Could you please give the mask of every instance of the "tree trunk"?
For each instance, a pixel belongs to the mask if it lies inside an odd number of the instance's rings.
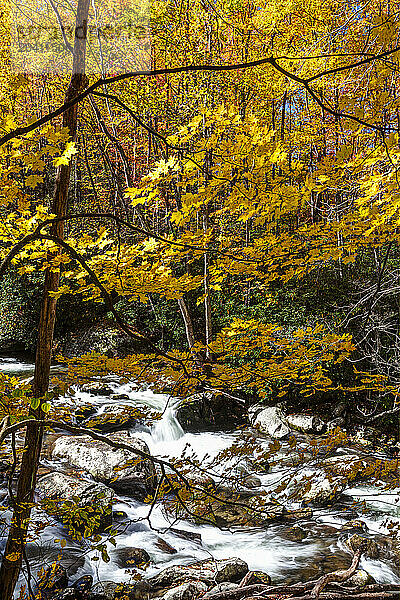
[[[209,253],[206,251],[204,255],[204,291],[205,329],[206,355],[206,359],[209,361],[212,359],[211,352],[209,347],[212,342],[212,315],[211,300],[209,276]],[[208,206],[205,210],[203,217],[203,230],[206,235],[209,226],[208,211]]]
[[[24,450],[13,509],[13,515],[6,546],[0,570],[0,600],[11,600],[20,572],[33,501],[43,433],[41,428],[27,425]],[[59,272],[46,271],[39,324],[34,377],[32,385],[32,398],[42,398],[48,390],[56,309],[56,299],[49,296],[49,292],[58,290],[60,276]],[[79,0],[76,21],[72,78],[66,94],[66,101],[70,100],[84,88],[87,80],[85,73],[86,37],[90,0]],[[67,210],[68,191],[71,173],[71,164],[59,166],[57,174],[54,195],[51,212],[59,217],[65,217]],[[77,119],[77,104],[63,114],[63,127],[68,127],[72,141],[76,139]],[[52,225],[51,234],[60,238],[64,238],[64,223],[61,221]],[[37,419],[43,418],[44,414],[40,407],[31,411],[31,416]]]

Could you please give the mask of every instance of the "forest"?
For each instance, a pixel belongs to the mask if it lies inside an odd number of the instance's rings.
[[[265,0],[25,0],[0,1],[0,600],[388,600],[400,598],[399,416],[400,412],[400,7],[398,0]]]

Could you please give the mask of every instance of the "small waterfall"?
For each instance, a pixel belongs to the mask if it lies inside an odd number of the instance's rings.
[[[151,432],[153,439],[156,443],[163,442],[169,442],[177,440],[184,436],[184,431],[176,417],[175,407],[167,407],[161,419],[153,425]]]

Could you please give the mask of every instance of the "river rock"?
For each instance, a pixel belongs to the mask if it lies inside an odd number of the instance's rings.
[[[93,586],[91,591],[92,595],[96,598],[101,597],[105,600],[114,600],[115,593],[117,589],[121,587],[121,585],[115,582],[111,581],[100,581]]]
[[[280,407],[274,406],[276,407],[270,407],[264,408],[259,412],[250,412],[249,415],[255,415],[254,417],[250,416],[252,425],[256,427],[258,426],[261,431],[266,433],[273,438],[280,439],[287,437],[290,432],[290,430],[286,423],[284,415]]]
[[[305,467],[285,480],[286,488],[283,493],[291,498],[301,500],[305,503],[312,503],[320,505],[329,504],[338,498],[347,485],[347,478],[343,477],[330,477],[322,468],[309,468]]]
[[[116,449],[109,446],[103,441],[94,440],[88,436],[62,436],[55,441],[52,453],[53,458],[64,459],[71,465],[87,471],[94,479],[110,486],[118,493],[131,496],[137,499],[142,500],[154,490],[155,480],[155,469],[153,463],[148,459],[141,459],[131,452],[125,449]],[[114,441],[123,442],[141,451],[149,453],[149,450],[145,442],[137,438],[131,438],[117,433],[108,437]],[[121,469],[128,461],[135,463],[127,466]]]
[[[230,400],[222,395],[217,395],[207,392],[193,395],[182,402],[176,411],[176,416],[179,422],[186,432],[193,432],[228,429],[232,428],[245,422],[245,408],[241,403]]]
[[[116,563],[119,568],[132,568],[137,567],[142,569],[146,567],[150,562],[150,556],[146,550],[140,548],[130,547],[122,547],[116,548],[113,553],[113,557]]]
[[[375,579],[367,572],[362,569],[358,569],[345,583],[345,585],[349,585],[357,587],[363,587],[367,585],[374,584],[376,583]]]
[[[307,533],[304,529],[299,526],[295,525],[280,535],[283,537],[283,538],[294,542],[300,542],[307,537]]]
[[[111,489],[101,483],[79,480],[63,473],[53,472],[39,479],[36,485],[36,491],[41,498],[45,499],[65,501],[75,497],[79,498],[79,506],[84,507],[95,507],[101,517],[101,521],[104,527],[111,523],[112,505],[114,495]]]
[[[202,539],[201,534],[198,533],[185,530],[173,528],[171,527],[168,531],[181,538],[189,541],[193,541],[198,543],[200,544],[202,543]]]
[[[112,405],[107,407],[101,414],[91,416],[83,422],[83,426],[84,426],[104,434],[132,429],[137,423],[137,410],[133,407],[129,405]]]
[[[314,433],[316,434],[322,432],[327,425],[317,416],[310,415],[304,414],[288,414],[285,419],[288,426],[292,429],[306,433]]]
[[[77,580],[73,583],[72,588],[76,590],[78,598],[79,597],[83,597],[87,596],[92,587],[93,583],[93,577],[90,575],[84,575]]]
[[[248,566],[244,561],[238,558],[231,558],[218,560],[209,559],[187,565],[176,565],[168,567],[156,575],[150,578],[148,582],[152,587],[159,588],[164,588],[178,585],[188,579],[204,582],[209,585],[226,581],[236,582],[241,580],[248,572]]]
[[[56,593],[56,594],[51,597],[51,600],[78,600],[77,592],[74,588],[70,587],[69,587],[65,589]]]
[[[231,582],[222,582],[211,588],[207,593],[202,596],[202,600],[206,600],[211,596],[214,594],[219,593],[231,591],[238,588],[239,584]]]
[[[363,479],[362,475],[367,466],[367,461],[362,459],[355,455],[340,455],[327,458],[320,464],[329,475],[346,477],[350,481]],[[370,475],[366,475],[367,478]]]
[[[157,537],[157,539],[155,543],[155,546],[159,548],[163,552],[170,555],[177,554],[177,550],[171,545],[162,538],[161,537]]]
[[[85,405],[80,405],[75,412],[75,418],[77,423],[81,423],[86,419],[96,414],[97,410],[95,406],[92,404],[83,404]]]
[[[110,581],[100,581],[93,586],[90,594],[87,600],[141,600],[149,598],[150,592],[150,586],[146,580],[140,580],[133,584],[123,584]]]
[[[110,396],[114,393],[114,389],[106,383],[102,382],[91,382],[85,384],[81,386],[81,391],[84,392],[89,393],[93,395],[100,396]]]
[[[341,526],[341,530],[343,531],[352,530],[357,530],[366,533],[368,530],[367,526],[365,522],[359,519],[355,519],[348,521]]]
[[[374,560],[379,559],[381,554],[380,548],[376,541],[370,538],[365,537],[358,534],[354,534],[347,540],[346,545],[354,552],[358,550],[362,545],[365,547],[364,554],[368,557]]]
[[[162,600],[191,600],[197,597],[207,591],[208,586],[204,582],[198,581],[192,581],[190,582],[186,582],[178,586],[174,587],[170,589],[162,596]]]

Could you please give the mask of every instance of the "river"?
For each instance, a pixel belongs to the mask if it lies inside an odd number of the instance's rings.
[[[273,524],[264,528],[236,527],[230,530],[222,530],[209,525],[198,525],[188,522],[171,523],[159,503],[153,512],[150,524],[144,519],[150,506],[126,497],[118,497],[113,510],[125,512],[129,523],[124,532],[118,535],[116,549],[108,543],[110,562],[93,561],[96,551],[91,551],[88,542],[79,543],[71,539],[59,523],[53,521],[41,532],[39,540],[31,543],[28,548],[33,570],[52,561],[60,551],[60,544],[54,540],[63,538],[67,540],[62,559],[75,579],[90,572],[95,580],[130,581],[131,573],[121,567],[118,558],[118,551],[126,546],[144,548],[150,554],[152,561],[144,576],[150,575],[172,564],[183,564],[212,557],[218,558],[239,557],[247,562],[250,569],[263,571],[269,574],[274,582],[295,582],[317,576],[322,573],[348,566],[351,556],[345,544],[345,537],[340,529],[343,523],[356,516],[366,523],[370,535],[383,535],[387,533],[387,518],[400,522],[399,496],[397,492],[383,495],[379,487],[362,483],[345,490],[341,502],[325,508],[314,508],[311,517],[300,519],[295,524],[305,532],[303,539],[293,540],[290,534],[293,524]],[[133,406],[145,405],[163,413],[162,418],[149,427],[141,427],[131,432],[145,441],[153,455],[166,458],[179,457],[190,449],[205,467],[216,454],[235,443],[241,431],[192,433],[184,432],[176,417],[174,401],[163,395],[126,383],[111,382],[114,392],[129,397],[122,402]],[[378,583],[400,583],[400,579],[389,559],[375,560],[363,557],[360,566],[374,577]],[[72,405],[93,403],[98,414],[119,401],[78,391],[73,398],[61,398],[60,403]],[[2,358],[0,362],[0,371],[27,378],[32,372],[32,364]],[[264,487],[268,487],[281,473],[278,465],[268,475],[258,474]],[[170,526],[201,535],[201,541],[185,539],[169,530]],[[176,550],[176,554],[168,554],[156,545],[160,536]],[[58,467],[56,462],[43,460],[45,466]],[[229,469],[229,463],[222,462],[219,469]],[[363,510],[360,503],[356,500],[365,501]]]

